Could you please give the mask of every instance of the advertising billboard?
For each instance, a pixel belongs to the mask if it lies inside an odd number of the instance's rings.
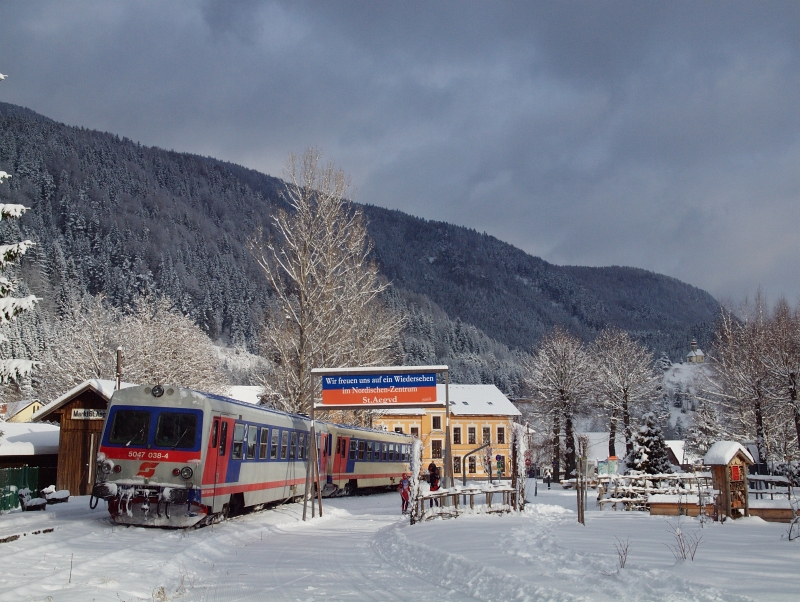
[[[321,405],[326,407],[347,406],[391,406],[437,404],[436,386],[437,382],[436,373],[395,373],[375,374],[366,374],[330,374],[322,376],[322,388]]]

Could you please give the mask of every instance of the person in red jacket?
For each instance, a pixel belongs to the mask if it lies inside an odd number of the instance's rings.
[[[410,482],[408,477],[409,475],[404,473],[402,478],[398,486],[398,490],[401,495],[401,503],[402,513],[405,514],[408,512],[408,507],[410,496]]]

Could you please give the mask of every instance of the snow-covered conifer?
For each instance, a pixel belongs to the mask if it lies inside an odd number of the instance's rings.
[[[31,310],[40,299],[31,294],[24,297],[15,297],[11,295],[17,287],[17,283],[10,277],[0,276],[0,326],[7,326],[22,313]],[[6,383],[10,381],[18,381],[29,376],[34,368],[35,362],[31,360],[22,358],[0,359],[0,383]],[[0,273],[6,274],[8,269],[19,260],[35,244],[28,239],[21,242],[0,245]],[[18,219],[29,209],[23,205],[0,203],[0,220]],[[8,173],[0,170],[0,183],[11,177]],[[8,343],[8,337],[0,332],[0,343]]]
[[[634,435],[632,454],[626,458],[626,462],[631,469],[649,474],[661,474],[671,472],[666,445],[662,431],[653,413],[648,413],[643,416],[643,424]]]

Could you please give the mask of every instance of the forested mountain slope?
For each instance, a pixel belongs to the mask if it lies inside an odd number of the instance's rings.
[[[243,167],[204,157],[145,147],[119,136],[62,125],[21,107],[0,103],[0,167],[14,176],[0,192],[0,202],[20,202],[32,208],[21,222],[22,233],[7,230],[16,226],[1,223],[3,237],[22,234],[41,243],[29,257],[23,274],[29,288],[43,299],[38,320],[46,326],[47,317],[84,292],[104,293],[114,305],[126,306],[139,291],[165,292],[214,339],[255,349],[259,322],[270,293],[263,277],[245,247],[246,239],[260,223],[269,226],[269,215],[281,202],[282,181]],[[561,323],[587,340],[609,323],[631,331],[658,352],[665,351],[677,358],[694,335],[703,343],[718,306],[709,294],[673,279],[634,268],[584,268],[555,266],[485,234],[444,223],[427,221],[400,212],[364,205],[378,263],[395,286],[391,301],[409,315],[405,346],[407,361],[448,361],[462,367],[461,382],[500,382],[517,381],[517,350],[529,350],[550,327]]]

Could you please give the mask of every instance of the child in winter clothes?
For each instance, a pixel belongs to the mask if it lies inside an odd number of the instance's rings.
[[[410,482],[407,474],[404,474],[398,486],[398,490],[401,495],[401,501],[402,513],[405,514],[408,512],[408,507],[410,495]]]

